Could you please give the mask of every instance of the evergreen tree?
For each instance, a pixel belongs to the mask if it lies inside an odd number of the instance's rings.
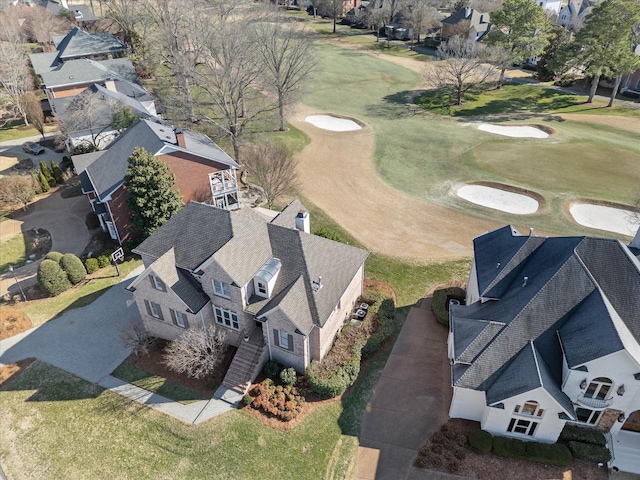
[[[128,193],[127,204],[131,212],[131,220],[134,228],[147,236],[151,234],[174,215],[182,206],[182,199],[178,191],[174,188],[175,182],[175,177],[170,171],[168,165],[141,147],[137,147],[129,159],[129,165],[125,178],[125,185]]]
[[[49,186],[54,186],[56,183],[55,179],[49,167],[45,161],[41,160],[39,164],[40,170],[40,171],[44,176],[46,179]]]
[[[39,194],[43,191],[41,183],[39,179],[34,170],[30,170],[30,174],[33,181],[35,192],[37,194]]]
[[[510,55],[512,63],[521,63],[527,59],[536,57],[542,53],[548,42],[547,38],[550,24],[546,17],[543,9],[533,0],[503,0],[502,8],[491,13],[491,29],[487,37],[487,43],[501,46]],[[503,63],[498,84],[499,89],[503,84],[506,67]]]
[[[42,192],[48,192],[50,189],[50,185],[47,179],[41,170],[39,171],[39,175],[38,177]]]
[[[557,66],[555,63],[556,53],[567,46],[569,42],[569,37],[565,28],[560,26],[556,26],[552,28],[549,37],[549,42],[538,60],[536,67],[539,81],[546,82],[551,81],[555,79]]]
[[[63,173],[57,162],[56,162],[52,160],[51,163],[51,169],[52,175],[56,183],[60,184],[64,183]]]

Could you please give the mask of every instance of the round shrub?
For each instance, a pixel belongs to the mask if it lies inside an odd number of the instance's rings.
[[[38,281],[41,288],[48,296],[56,296],[70,288],[71,284],[66,274],[55,260],[48,259],[44,259],[39,266],[37,276]]]
[[[492,435],[489,432],[479,429],[472,432],[469,437],[469,442],[471,447],[474,452],[481,454],[489,453],[492,449],[493,439]]]
[[[268,360],[270,361],[267,361],[264,367],[264,371],[266,375],[270,378],[274,378],[277,377],[282,369],[282,366],[277,361],[273,360]]]
[[[63,255],[62,253],[54,251],[50,251],[45,257],[45,259],[47,259],[55,261],[57,263],[59,263]]]
[[[76,255],[68,253],[63,255],[60,261],[60,265],[66,273],[68,277],[70,282],[74,285],[80,282],[86,278],[87,272],[82,262]]]
[[[297,373],[295,369],[293,368],[285,368],[287,369],[283,369],[280,373],[280,378],[282,382],[286,385],[295,385],[297,382]]]
[[[109,266],[111,262],[110,256],[102,254],[104,255],[98,255],[97,259],[99,267],[102,268]]]
[[[252,396],[248,394],[245,394],[243,397],[243,402],[245,406],[250,406],[253,401],[254,400]]]
[[[88,274],[92,274],[100,268],[98,262],[99,261],[95,258],[89,258],[85,260],[85,267]]]
[[[442,324],[448,326],[449,324],[449,301],[455,299],[463,303],[465,300],[465,290],[459,287],[448,287],[440,289],[434,291],[431,304],[432,310],[437,321]]]
[[[85,223],[88,229],[91,230],[96,229],[100,226],[100,222],[97,216],[94,212],[88,212],[86,216]]]

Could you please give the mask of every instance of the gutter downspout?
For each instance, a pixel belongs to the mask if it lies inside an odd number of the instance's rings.
[[[272,355],[270,339],[270,333],[268,325],[268,319],[265,319],[264,324],[266,326],[267,332],[266,336],[267,338],[267,342],[269,354],[269,360],[272,360]]]

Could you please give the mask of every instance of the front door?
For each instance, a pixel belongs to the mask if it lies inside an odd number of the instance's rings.
[[[640,410],[636,410],[629,415],[622,427],[623,430],[628,430],[638,432],[640,432]]]

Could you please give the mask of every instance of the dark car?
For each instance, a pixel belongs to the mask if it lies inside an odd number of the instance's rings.
[[[37,143],[33,142],[26,142],[22,144],[22,146],[23,150],[27,153],[29,153],[37,155],[41,154],[45,152],[45,150],[42,146]]]

